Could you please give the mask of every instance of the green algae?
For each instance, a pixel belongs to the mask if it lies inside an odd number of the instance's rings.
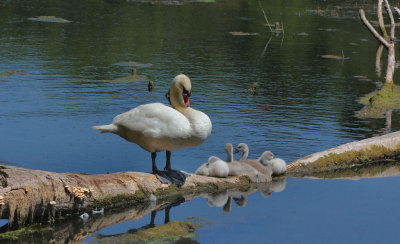
[[[340,169],[347,169],[361,166],[371,164],[380,160],[398,158],[400,155],[400,142],[394,149],[390,149],[386,147],[379,145],[373,145],[366,149],[360,150],[353,150],[344,152],[339,154],[335,153],[331,153],[312,162],[295,167],[290,170],[289,174],[295,176],[302,176],[307,175],[311,176],[322,173],[331,172]]]
[[[382,174],[389,169],[393,167],[400,173],[400,166],[398,161],[392,160],[378,160],[368,164],[354,166],[350,168],[346,168],[340,169],[324,172],[318,172],[313,174],[313,177],[327,179],[337,179],[346,178],[350,179],[367,178],[371,178],[376,177]]]
[[[73,22],[62,18],[61,18],[53,16],[36,16],[38,17],[34,17],[28,18],[28,20],[42,22],[46,22],[63,23],[69,23]]]
[[[35,234],[41,234],[48,233],[53,231],[53,228],[49,227],[42,227],[35,225],[36,226],[32,226],[20,228],[16,230],[9,231],[2,233],[0,233],[0,240],[17,240],[23,237],[28,236]]]
[[[108,195],[100,199],[93,200],[88,206],[89,209],[104,208],[115,208],[123,206],[136,205],[147,205],[149,202],[149,196],[150,194],[145,193],[139,190],[138,190],[133,194],[121,194],[114,196],[112,196]]]
[[[116,243],[114,242],[123,243],[169,243],[175,241],[184,240],[188,241],[198,236],[194,231],[204,225],[200,223],[194,223],[191,221],[172,221],[163,225],[156,226],[149,228],[142,228],[138,230],[132,231],[134,233],[128,233],[122,234],[115,236],[109,236],[99,235],[95,236],[96,241],[103,243]]]
[[[386,111],[396,109],[400,109],[400,86],[390,83],[386,83],[378,90],[370,93],[359,99],[359,102],[364,105],[364,108],[357,112],[356,116],[360,118],[383,118]]]
[[[12,70],[4,72],[0,72],[0,77],[6,77],[12,75],[27,75],[28,73],[20,71]]]

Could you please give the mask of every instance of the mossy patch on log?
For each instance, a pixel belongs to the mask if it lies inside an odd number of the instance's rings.
[[[151,228],[140,229],[136,230],[131,230],[127,233],[116,236],[110,236],[98,235],[93,237],[102,243],[113,243],[117,242],[128,243],[166,243],[175,242],[180,240],[187,241],[198,236],[194,231],[203,225],[189,221],[173,221],[163,225],[155,226]]]
[[[97,199],[91,202],[88,206],[89,209],[112,208],[115,208],[123,206],[132,205],[138,205],[145,204],[150,201],[149,200],[149,196],[150,194],[145,193],[139,190],[138,190],[133,194],[121,194],[114,196],[105,196],[105,197],[101,199]]]
[[[344,168],[323,172],[317,172],[312,174],[312,177],[316,178],[327,179],[356,179],[365,178],[384,177],[388,177],[388,171],[393,171],[393,169],[397,169],[394,171],[400,172],[400,166],[398,161],[392,160],[379,160],[370,164],[366,164],[354,166],[351,168]],[[390,174],[389,174],[389,176],[395,176]]]
[[[0,240],[17,240],[21,238],[22,237],[34,234],[41,233],[45,233],[52,232],[53,230],[53,228],[49,227],[41,227],[38,225],[32,225],[34,226],[25,227],[15,230],[2,233],[0,233]]]
[[[365,105],[365,107],[356,113],[357,117],[362,118],[383,118],[386,111],[396,109],[400,109],[400,86],[395,85],[390,83],[385,83],[379,90],[372,92],[361,98],[360,98],[359,102]]]
[[[335,153],[331,153],[305,165],[306,164],[301,164],[295,167],[290,168],[289,175],[296,176],[303,176],[307,175],[310,176],[318,174],[322,172],[328,172],[340,169],[348,169],[356,166],[367,165],[376,161],[379,160],[391,158],[398,158],[400,155],[400,142],[394,149],[390,149],[386,147],[378,145],[372,145],[366,149],[358,150],[353,150],[344,152],[339,154]]]

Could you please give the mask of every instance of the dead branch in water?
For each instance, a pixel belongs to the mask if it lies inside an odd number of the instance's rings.
[[[382,35],[378,33],[368,20],[366,19],[364,10],[362,9],[359,10],[360,17],[364,24],[377,40],[382,44],[388,49],[388,59],[385,80],[386,83],[393,83],[393,78],[395,67],[395,24],[393,16],[388,0],[382,0],[378,0],[378,17],[380,29],[381,29]],[[383,1],[384,1],[386,10],[390,20],[390,36],[389,38],[384,26],[382,10],[382,5]]]
[[[270,28],[270,31],[273,32],[273,31],[270,25],[266,14],[261,4],[260,0],[258,0],[259,5],[263,13],[265,19],[269,28]]]

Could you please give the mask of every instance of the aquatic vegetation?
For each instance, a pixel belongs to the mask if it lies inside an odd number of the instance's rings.
[[[63,23],[69,23],[73,22],[62,18],[61,18],[53,16],[38,16],[36,17],[32,17],[27,19],[33,21],[46,22]]]
[[[394,109],[400,109],[400,86],[390,83],[386,83],[378,90],[373,92],[366,95],[359,100],[360,103],[365,105],[365,107],[355,114],[360,118],[383,118],[386,111]]]
[[[131,75],[119,78],[112,80],[103,80],[101,81],[108,82],[128,82],[141,81],[145,81],[149,80],[147,76],[143,75],[139,75],[138,76],[137,71],[135,67],[132,71]]]
[[[328,59],[334,59],[341,60],[350,59],[349,57],[339,56],[333,55],[329,55],[329,54],[327,55],[321,55],[321,58]]]
[[[261,34],[257,33],[254,33],[240,32],[230,32],[228,33],[234,36],[254,36],[258,35],[257,36]]]
[[[339,179],[337,178],[343,179],[343,178],[347,179],[351,179],[370,178],[377,177],[400,176],[400,162],[393,160],[388,160],[384,159],[386,160],[382,160],[374,161],[373,163],[365,165],[355,166],[351,168],[347,168],[339,169],[331,171],[313,173],[313,177],[319,178],[330,179]]]
[[[301,32],[296,34],[299,36],[308,36],[309,34],[305,32]]]
[[[156,226],[149,228],[142,228],[138,230],[132,231],[121,235],[115,236],[110,236],[98,235],[94,238],[101,243],[115,243],[115,241],[119,243],[134,243],[138,242],[155,243],[169,243],[172,241],[186,240],[196,238],[195,230],[203,226],[202,224],[189,221],[179,222],[181,221],[173,221],[162,225]]]
[[[20,71],[12,70],[4,72],[2,72],[0,73],[0,77],[6,77],[12,75],[27,75],[28,73]]]
[[[113,65],[123,66],[127,66],[137,68],[146,68],[151,67],[154,65],[150,63],[143,64],[145,63],[141,63],[134,61],[129,61],[127,62],[122,62],[114,63]]]
[[[0,240],[17,240],[21,238],[21,237],[28,236],[35,234],[40,234],[44,235],[46,233],[51,233],[53,230],[53,228],[49,227],[42,227],[38,225],[34,225],[34,226],[27,227],[23,227],[16,230],[9,231],[2,233],[0,233]]]
[[[326,173],[340,169],[347,169],[359,166],[371,164],[380,160],[394,158],[398,158],[400,155],[400,142],[396,148],[392,149],[379,145],[373,145],[367,148],[368,149],[346,151],[340,154],[336,153],[331,153],[316,160],[305,165],[303,164],[294,168],[291,168],[289,174],[296,176],[302,176],[306,175],[313,176],[314,174],[318,174],[322,172]]]

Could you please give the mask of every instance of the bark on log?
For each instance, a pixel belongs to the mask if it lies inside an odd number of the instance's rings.
[[[389,158],[398,158],[400,155],[400,131],[391,133],[385,135],[348,143],[331,149],[309,155],[290,163],[287,168],[287,174],[294,176],[309,176],[314,174],[352,167],[370,163],[374,161]]]
[[[218,178],[195,175],[188,176],[184,185],[180,188],[167,184],[162,184],[153,174],[136,172],[123,172],[110,174],[94,175],[75,173],[56,173],[11,166],[1,166],[0,172],[2,187],[0,185],[0,218],[9,220],[9,227],[16,228],[28,224],[37,222],[54,221],[58,218],[97,208],[106,208],[119,207],[126,205],[148,204],[150,200],[150,195],[154,194],[157,198],[157,203],[181,196],[202,192],[222,190],[228,188],[240,187],[251,184],[250,179],[245,176],[238,177]]]

